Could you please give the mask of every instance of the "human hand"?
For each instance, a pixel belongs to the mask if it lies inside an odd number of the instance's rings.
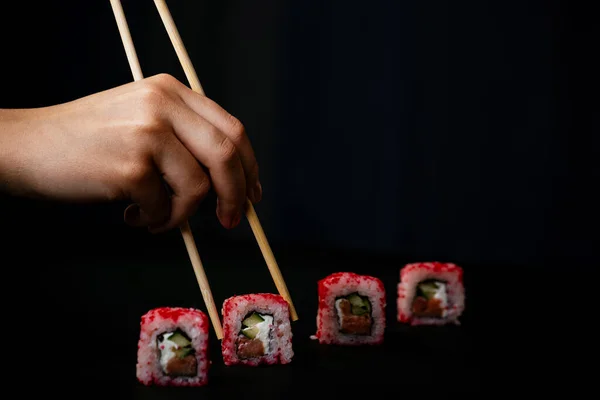
[[[151,232],[162,232],[178,226],[196,211],[199,204],[212,187],[217,195],[217,215],[223,227],[232,228],[239,223],[247,197],[256,204],[262,196],[257,163],[252,146],[242,124],[212,100],[193,91],[171,76],[161,74],[58,105],[26,110],[0,110],[0,182],[11,192],[23,195],[79,202],[128,200],[134,203],[124,214],[125,221],[134,226],[147,226]]]

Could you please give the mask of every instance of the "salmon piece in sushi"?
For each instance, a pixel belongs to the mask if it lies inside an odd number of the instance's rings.
[[[463,283],[463,272],[462,268],[453,263],[431,262],[406,264],[400,271],[400,282],[398,286],[397,308],[398,312],[397,317],[398,321],[412,325],[431,325],[460,324],[459,319],[464,310],[465,295]]]
[[[234,296],[225,300],[222,308],[223,320],[223,338],[221,342],[223,360],[226,365],[242,365],[251,366],[281,364],[287,364],[291,362],[294,354],[292,346],[292,333],[290,321],[289,305],[285,299],[280,295],[264,293]]]
[[[318,339],[320,344],[354,345],[368,345],[379,344],[383,342],[386,323],[385,309],[386,305],[386,295],[384,286],[381,280],[375,277],[347,272],[339,272],[330,275],[318,282],[318,296],[317,331],[313,338]]]
[[[170,307],[162,307],[148,311],[141,319],[141,330],[138,345],[138,359],[136,369],[137,380],[147,386],[153,385],[160,386],[205,386],[208,382],[208,370],[209,366],[208,351],[208,317],[200,310],[190,308]]]

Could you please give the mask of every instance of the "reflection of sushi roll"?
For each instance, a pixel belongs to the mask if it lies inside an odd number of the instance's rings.
[[[188,308],[176,308],[163,307],[151,310],[144,315],[141,320],[141,330],[138,345],[137,377],[140,382],[146,385],[169,386],[202,386],[208,383],[208,318],[202,311]]]
[[[386,297],[383,283],[378,278],[346,272],[341,272],[332,274],[318,282],[318,294],[319,298],[317,320],[317,332],[315,336],[322,344],[356,345],[371,344],[378,344],[383,342],[386,322],[385,317]]]
[[[289,313],[289,304],[282,296],[273,294],[248,294],[246,295],[234,296],[226,299],[222,307],[223,321],[223,338],[221,343],[223,359],[226,365],[242,364],[252,366],[290,363],[294,354],[292,347],[292,334]]]
[[[398,313],[398,321],[415,325],[431,325],[460,324],[459,319],[464,309],[465,296],[463,282],[463,269],[452,263],[426,262],[407,264],[401,269],[397,303]]]

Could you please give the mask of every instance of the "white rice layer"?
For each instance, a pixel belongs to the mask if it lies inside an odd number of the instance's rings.
[[[285,364],[290,363],[294,355],[292,344],[292,332],[289,314],[289,307],[287,303],[282,304],[257,295],[245,295],[233,297],[226,300],[223,308],[228,310],[224,317],[224,331],[229,336],[222,341],[222,351],[225,364],[230,365],[235,363],[254,364],[262,363],[267,364]],[[236,340],[242,327],[242,320],[252,312],[273,316],[273,324],[268,340],[268,352],[259,359],[240,359],[237,355]]]
[[[195,386],[206,381],[209,361],[207,349],[208,343],[208,335],[201,318],[193,314],[182,314],[176,323],[171,319],[164,319],[154,313],[154,318],[142,326],[138,347],[138,360],[136,368],[136,374],[139,381],[147,385],[154,384],[161,386]],[[198,366],[198,374],[194,377],[171,377],[164,374],[160,362],[160,350],[157,346],[157,336],[166,332],[172,332],[178,329],[182,330],[192,342]]]
[[[357,280],[355,275],[342,276],[335,284],[327,284],[328,291],[327,297],[320,299],[320,303],[324,303],[326,307],[320,307],[317,316],[317,326],[320,327],[319,340],[322,343],[331,343],[353,345],[368,344],[380,341],[384,334],[386,321],[385,320],[385,303],[386,305],[385,293],[376,281],[365,279],[361,279]],[[370,335],[359,335],[345,334],[340,332],[340,325],[335,303],[337,297],[347,296],[352,293],[357,293],[361,296],[368,297],[371,304],[371,314],[373,323]]]
[[[398,285],[398,296],[397,301],[398,313],[409,317],[412,325],[442,325],[450,323],[460,325],[458,318],[463,313],[465,297],[463,285],[459,280],[457,273],[452,271],[442,272],[432,271],[425,268],[421,269],[414,269],[403,276],[402,280]],[[430,279],[438,280],[446,282],[446,294],[447,304],[444,317],[440,318],[426,317],[416,317],[412,315],[412,305],[417,289],[417,285],[421,282]]]

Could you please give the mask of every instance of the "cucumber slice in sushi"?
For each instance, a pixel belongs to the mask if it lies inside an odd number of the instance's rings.
[[[368,298],[364,298],[363,301],[363,307],[366,311],[370,313],[371,311],[372,310],[370,300],[369,302]]]
[[[186,348],[182,348],[175,350],[175,353],[177,357],[182,359],[193,353],[193,348],[189,347],[184,347]]]
[[[191,345],[191,343],[183,334],[179,332],[175,332],[170,336],[167,339],[173,342],[179,347],[186,347],[190,345]]]
[[[362,307],[364,302],[362,297],[356,293],[355,293],[348,295],[347,298],[353,306]]]
[[[252,327],[257,324],[264,321],[264,320],[258,313],[254,312],[248,317],[242,321],[242,324],[247,327]]]
[[[347,296],[347,300],[351,303],[351,313],[358,316],[366,314],[371,312],[371,306],[370,302],[367,297],[363,297],[355,293],[353,293]]]
[[[250,339],[255,339],[257,335],[259,332],[259,328],[255,326],[251,326],[253,327],[244,328],[241,332],[243,335]]]
[[[426,298],[430,299],[434,297],[436,294],[439,288],[438,284],[435,282],[430,282],[424,282],[419,284],[419,288]]]
[[[369,311],[364,307],[352,306],[351,311],[353,315],[354,315],[360,316],[365,314]]]

